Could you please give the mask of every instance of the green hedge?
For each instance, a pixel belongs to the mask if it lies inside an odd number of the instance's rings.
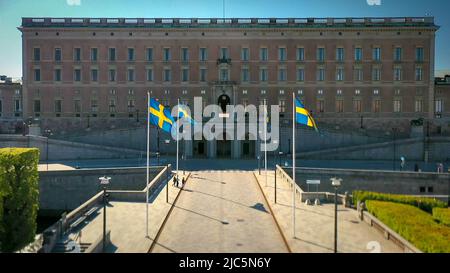
[[[368,211],[393,230],[424,252],[433,253],[450,253],[450,227],[438,223],[434,220],[432,215],[427,213],[420,209],[410,205],[372,200],[368,200],[366,204]]]
[[[401,195],[380,193],[364,191],[353,191],[353,201],[356,207],[358,202],[364,202],[367,200],[374,200],[391,202],[405,204],[414,206],[419,208],[431,214],[434,207],[435,208],[447,208],[447,203],[434,199],[430,198],[409,196],[407,195]]]
[[[38,207],[38,174],[37,167],[39,159],[39,149],[13,148],[5,148],[0,150],[0,252],[13,252],[21,249],[34,240],[37,225],[36,222]]]
[[[433,216],[436,220],[445,225],[450,226],[450,208],[434,208],[433,211]]]

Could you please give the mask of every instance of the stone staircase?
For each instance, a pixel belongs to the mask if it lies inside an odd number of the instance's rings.
[[[69,241],[61,242],[57,243],[52,252],[53,253],[85,253],[87,249],[91,246],[91,243],[82,243],[80,244],[72,240],[67,240]]]

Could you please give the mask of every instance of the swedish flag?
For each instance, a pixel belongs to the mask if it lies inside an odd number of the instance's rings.
[[[302,124],[309,126],[307,127],[313,127],[317,132],[318,130],[317,126],[314,120],[308,111],[301,102],[301,101],[296,98],[295,97],[296,117],[296,122]]]
[[[194,124],[196,123],[194,119],[189,115],[188,111],[184,105],[178,105],[179,118],[185,118],[189,123]]]
[[[172,117],[169,109],[167,109],[157,101],[151,97],[150,102],[149,109],[149,113],[150,123],[151,123],[157,126],[166,132],[171,133],[172,126],[175,124],[175,121],[173,117]]]

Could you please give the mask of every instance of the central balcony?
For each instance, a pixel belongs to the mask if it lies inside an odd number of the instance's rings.
[[[231,65],[231,58],[218,58],[216,64],[218,65],[222,64],[226,64]]]

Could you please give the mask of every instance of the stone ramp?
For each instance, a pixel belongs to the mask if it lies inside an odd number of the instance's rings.
[[[334,204],[323,204],[320,206],[308,206],[300,202],[299,196],[296,197],[296,238],[293,237],[292,208],[292,189],[289,183],[280,176],[277,177],[277,204],[274,203],[275,190],[274,185],[274,178],[275,172],[270,170],[267,174],[267,187],[266,184],[265,172],[261,170],[261,176],[255,171],[255,176],[264,192],[277,220],[287,239],[289,245],[294,253],[328,253],[334,251]],[[375,251],[379,251],[383,253],[399,253],[403,252],[400,248],[391,241],[387,240],[377,231],[365,223],[360,221],[355,210],[338,205],[338,252],[349,253],[369,253]]]
[[[181,253],[193,252],[216,253],[233,253],[237,252],[250,253],[264,253],[289,252],[285,244],[261,192],[251,172],[193,172],[176,204],[152,252]]]
[[[149,237],[146,237],[146,202],[132,202],[110,201],[107,207],[106,219],[107,223],[106,228],[111,231],[111,244],[107,247],[106,252],[115,253],[147,253],[176,197],[180,190],[179,188],[172,186],[172,181],[169,181],[168,188],[169,198],[169,202],[166,202],[166,194],[167,186],[165,185],[158,191],[149,197],[150,201],[148,211],[149,226],[148,233]],[[84,222],[82,228],[71,233],[69,237],[75,239],[77,243],[91,243],[95,241],[102,235],[103,229],[103,209],[101,206],[97,211],[95,216]],[[81,237],[79,233],[81,229]]]

